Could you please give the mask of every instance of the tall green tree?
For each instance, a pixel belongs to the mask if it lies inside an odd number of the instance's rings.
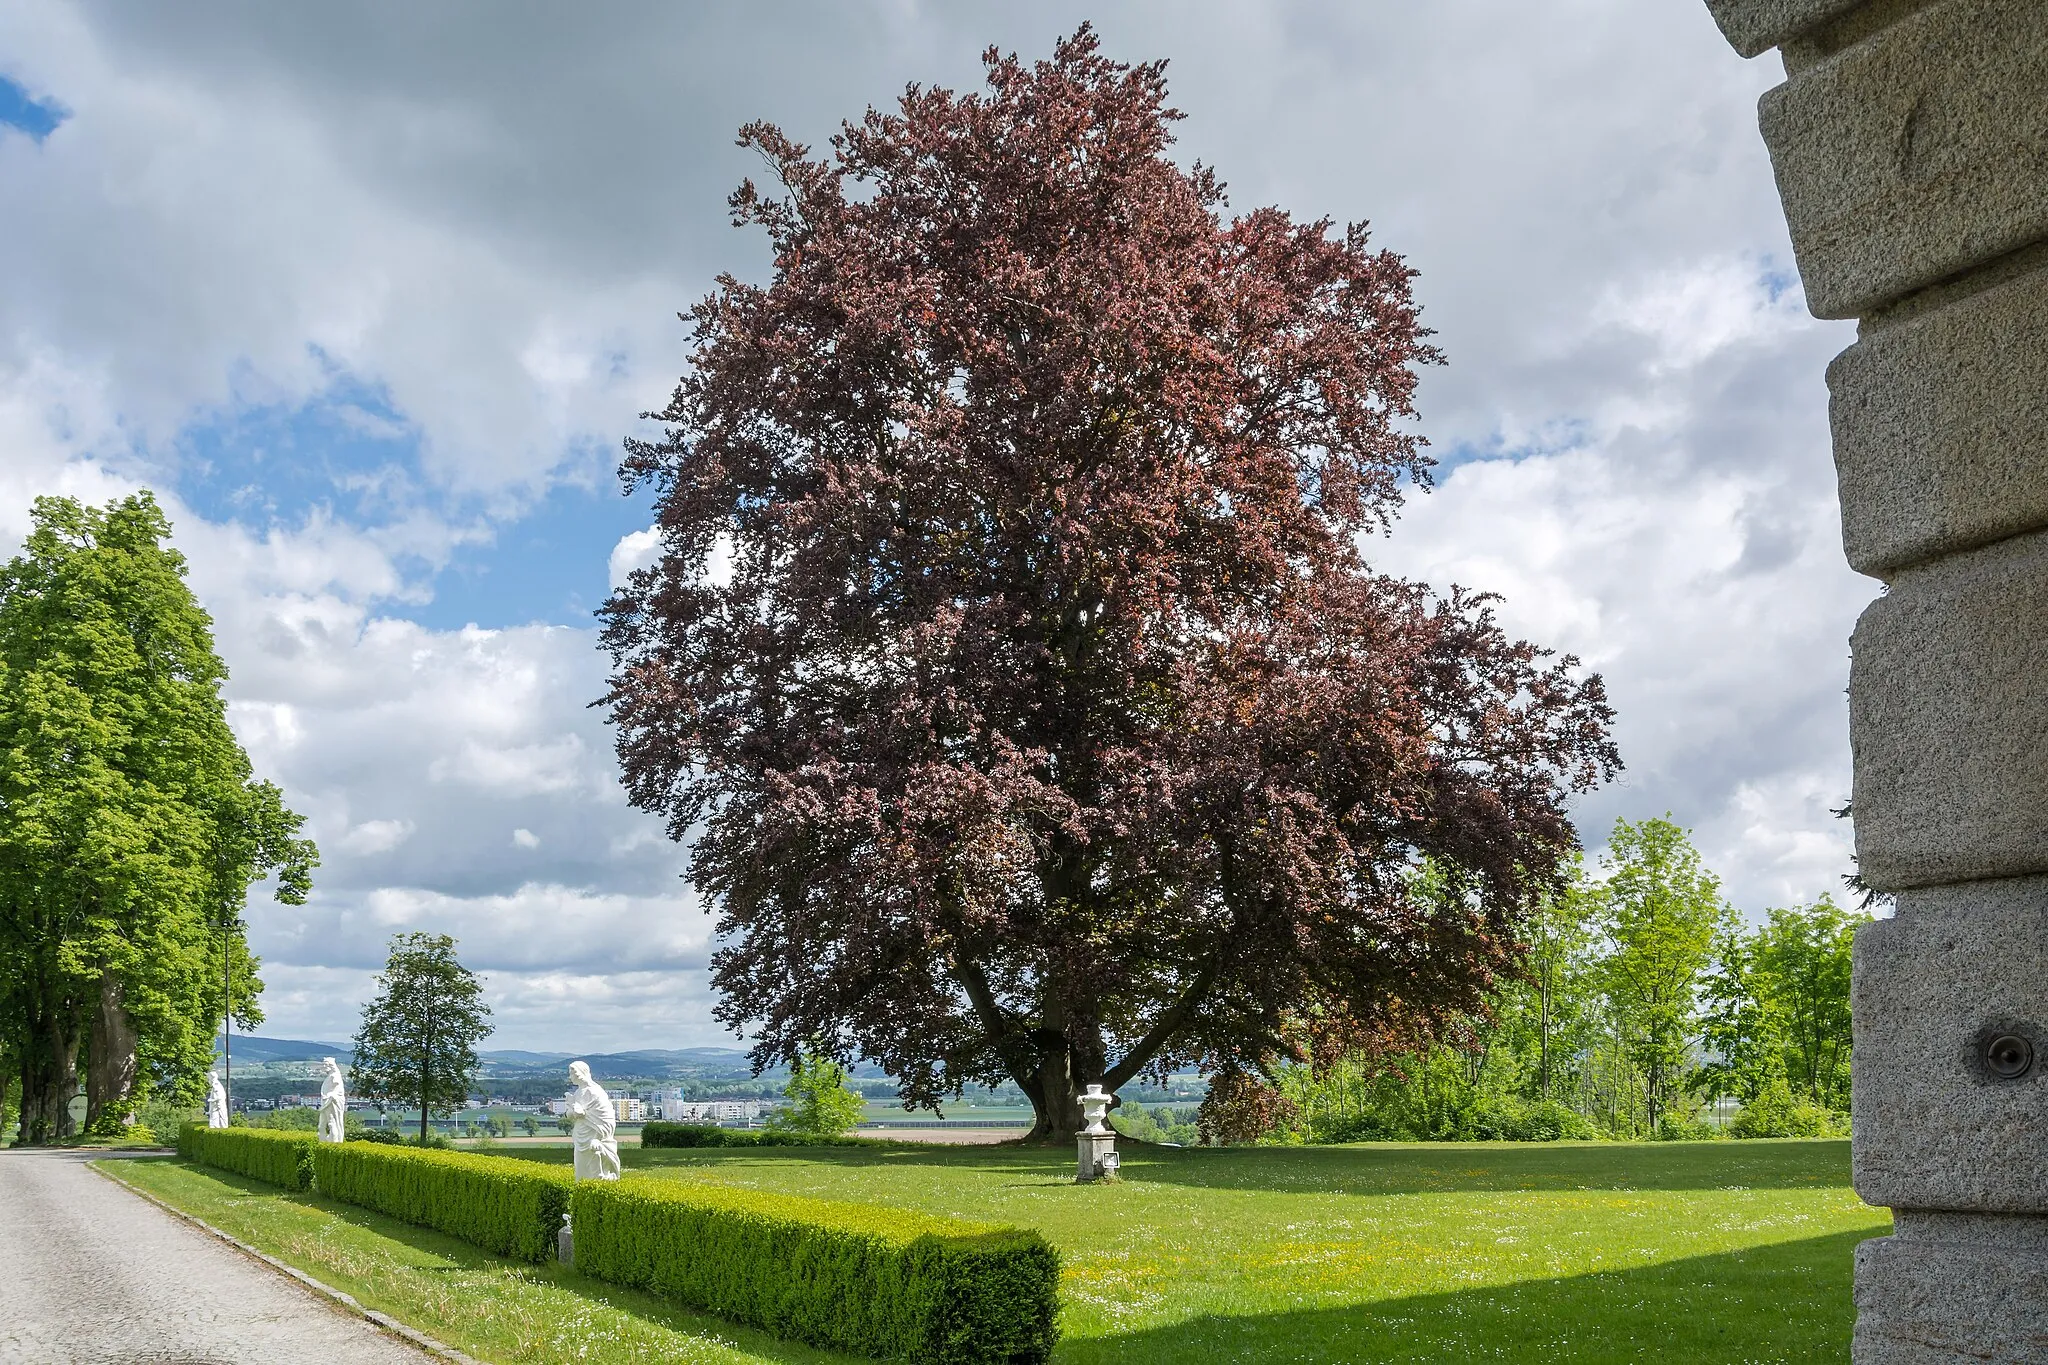
[[[1640,1076],[1644,1113],[1653,1132],[1687,1082],[1700,1032],[1703,978],[1712,960],[1716,934],[1730,919],[1717,878],[1706,868],[1683,830],[1666,818],[1616,822],[1603,862],[1606,879],[1600,894],[1600,926],[1609,949],[1600,969],[1608,1007],[1620,1047]]]
[[[866,1101],[845,1086],[847,1071],[837,1060],[817,1050],[800,1053],[783,1093],[791,1103],[775,1115],[770,1126],[807,1135],[837,1136],[851,1130],[859,1121]]]
[[[1800,1101],[1839,1111],[1848,1109],[1851,1041],[1850,988],[1851,949],[1855,930],[1871,916],[1844,908],[1825,895],[1814,904],[1769,910],[1764,923],[1751,931],[1727,930],[1717,946],[1717,965],[1708,985],[1709,1011],[1705,1037],[1716,1058],[1704,1071],[1713,1089],[1750,1103],[1779,1081]]]
[[[115,1120],[149,1091],[188,1103],[197,1098],[224,1008],[246,1023],[258,1021],[256,965],[235,933],[250,885],[274,873],[278,900],[302,903],[318,856],[276,787],[257,781],[224,716],[225,665],[214,650],[210,619],[191,593],[163,511],[146,491],[96,509],[70,499],[40,498],[23,552],[0,569],[0,1019],[22,1082],[21,1140],[39,1143],[69,1134],[81,1058],[87,1066],[88,1124]]]
[[[1589,890],[1580,857],[1571,858],[1567,880],[1539,901],[1523,927],[1526,978],[1503,989],[1499,1012],[1518,1026],[1518,1034],[1534,1041],[1533,1092],[1538,1101],[1552,1100],[1560,1070],[1575,1073],[1585,1034],[1595,1012],[1592,997],[1595,897]]]
[[[446,935],[401,932],[391,940],[387,965],[377,982],[378,994],[364,1009],[361,1025],[353,1041],[352,1084],[366,1098],[419,1106],[421,1143],[427,1141],[430,1112],[458,1110],[467,1098],[479,1061],[474,1046],[491,1032],[491,1011],[482,999],[481,981],[457,959],[455,939]]]
[[[1825,895],[1809,906],[1770,911],[1757,937],[1757,960],[1763,983],[1778,1016],[1788,1079],[1794,1091],[1816,1104],[1843,1111],[1848,1110],[1851,1042],[1850,975],[1854,932],[1871,918],[1867,913],[1845,910]]]

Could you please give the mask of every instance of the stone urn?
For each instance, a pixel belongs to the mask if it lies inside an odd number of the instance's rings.
[[[1115,1098],[1096,1084],[1090,1084],[1079,1098],[1085,1127],[1077,1137],[1077,1184],[1115,1178],[1120,1164],[1115,1148],[1115,1132],[1106,1125],[1105,1118]]]

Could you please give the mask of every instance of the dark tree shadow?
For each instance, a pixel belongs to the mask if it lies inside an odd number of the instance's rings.
[[[1851,1295],[1853,1248],[1871,1233],[1850,1232],[1639,1268],[1406,1298],[1368,1305],[1257,1315],[1200,1317],[1172,1326],[1064,1343],[1055,1359],[1075,1365],[1137,1365],[1141,1362],[1287,1362],[1291,1365],[1445,1365],[1497,1360],[1542,1365],[1810,1365],[1848,1360],[1854,1312]]]

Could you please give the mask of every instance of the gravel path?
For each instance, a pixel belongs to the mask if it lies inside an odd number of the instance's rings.
[[[331,1305],[271,1269],[182,1222],[85,1167],[82,1153],[0,1149],[0,1362],[40,1365],[223,1365],[244,1362],[310,1362],[314,1365],[422,1365],[430,1358]]]

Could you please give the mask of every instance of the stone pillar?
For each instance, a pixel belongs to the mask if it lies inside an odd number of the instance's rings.
[[[1895,1212],[1895,1233],[1859,1248],[1854,1359],[1861,1365],[2048,1361],[2048,795],[2048,0],[1706,0],[1730,42],[1747,57],[1778,46],[1788,79],[1763,97],[1760,114],[1811,309],[1821,318],[1860,318],[1859,338],[1828,370],[1846,552],[1851,566],[1888,584],[1854,633],[1850,701],[1857,853],[1864,878],[1896,898],[1896,916],[1860,933],[1855,953],[1854,1174],[1860,1195]]]

